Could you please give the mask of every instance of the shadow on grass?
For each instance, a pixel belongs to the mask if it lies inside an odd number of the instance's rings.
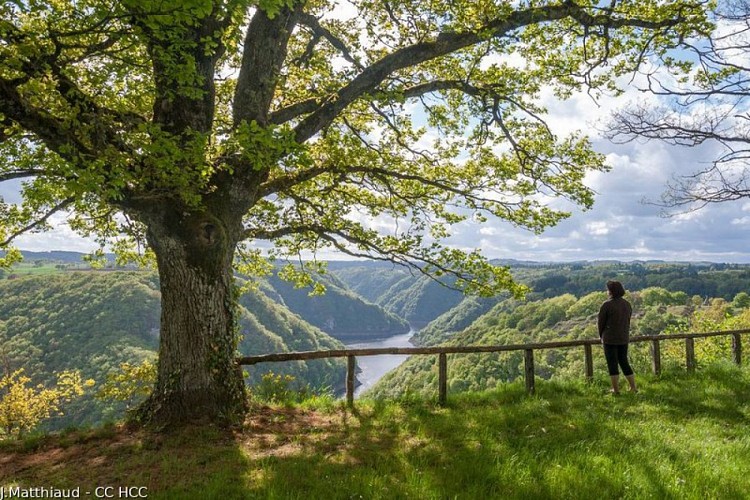
[[[700,370],[696,376],[670,372],[658,378],[643,376],[640,395],[606,396],[606,379],[589,384],[581,382],[539,382],[536,396],[527,396],[521,384],[509,384],[489,393],[452,395],[446,408],[410,398],[399,402],[363,401],[352,411],[341,407],[325,412],[288,408],[260,408],[253,413],[243,431],[230,434],[213,429],[196,429],[173,435],[157,436],[120,434],[73,445],[43,448],[34,454],[12,453],[11,461],[0,455],[0,484],[63,486],[147,485],[151,498],[502,498],[742,498],[750,488],[750,444],[746,424],[750,406],[750,373],[723,364]]]
[[[298,455],[264,462],[263,466],[274,473],[249,491],[260,496],[293,496],[311,488],[311,495],[334,498],[365,497],[473,498],[488,497],[519,498],[573,498],[632,497],[673,498],[741,498],[750,483],[735,480],[734,470],[720,471],[725,466],[732,466],[731,449],[725,442],[727,428],[744,424],[750,386],[747,375],[731,367],[719,367],[691,377],[683,372],[659,378],[641,377],[645,389],[638,395],[625,394],[617,399],[605,394],[607,384],[541,382],[537,396],[528,397],[520,385],[511,385],[490,393],[452,396],[447,409],[409,399],[396,405],[376,401],[348,416],[349,422],[327,438],[323,453],[313,447]],[[699,417],[702,428],[685,425]],[[750,472],[745,459],[743,478]],[[298,482],[291,477],[304,470]],[[322,478],[311,485],[309,478]],[[746,443],[744,456],[749,458]]]
[[[190,428],[171,433],[153,434],[142,431],[131,432],[121,426],[102,432],[98,429],[91,431],[75,431],[49,437],[35,443],[32,451],[27,441],[8,444],[0,451],[0,487],[4,487],[7,495],[9,487],[34,488],[38,487],[70,489],[79,488],[80,498],[96,498],[97,493],[119,495],[119,488],[147,488],[149,498],[190,498],[192,493],[204,492],[210,497],[219,492],[226,498],[241,498],[246,494],[242,480],[249,464],[247,457],[238,446],[232,433],[212,427]],[[110,487],[114,490],[96,490]]]
[[[692,374],[676,371],[670,372],[658,382],[658,390],[651,392],[651,402],[660,405],[661,409],[673,419],[680,420],[696,418],[704,418],[734,424],[748,417],[748,405],[750,405],[750,380],[747,373],[727,363],[710,365],[702,368],[697,372]]]

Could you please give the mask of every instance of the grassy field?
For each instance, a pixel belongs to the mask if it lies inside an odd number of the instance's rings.
[[[30,262],[24,262],[13,265],[11,268],[5,275],[6,277],[11,275],[20,276],[27,276],[48,275],[62,273],[67,271],[84,270],[91,270],[90,265],[86,263],[67,264],[65,267],[58,267],[58,264],[50,262],[43,262],[40,266]]]
[[[538,381],[536,396],[527,396],[521,384],[511,384],[489,393],[452,395],[446,408],[415,399],[396,402],[359,401],[355,411],[346,410],[339,402],[324,400],[293,407],[257,407],[243,428],[231,432],[210,428],[195,428],[169,434],[131,433],[117,425],[5,444],[0,447],[0,486],[80,487],[82,498],[99,486],[147,486],[150,498],[311,498],[416,498],[420,499],[465,498],[667,498],[750,498],[750,369],[721,364],[701,368],[695,375],[673,370],[659,377],[641,376],[641,393],[610,396],[603,376],[591,384],[575,381],[560,383]]]

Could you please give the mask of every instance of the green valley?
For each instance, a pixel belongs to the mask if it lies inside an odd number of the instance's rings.
[[[741,265],[613,262],[560,264],[513,263],[516,278],[531,288],[525,301],[504,296],[489,298],[464,297],[448,286],[389,265],[358,262],[330,262],[328,273],[318,278],[327,288],[323,296],[310,296],[310,289],[298,289],[274,276],[258,282],[239,298],[238,353],[245,355],[344,348],[340,340],[357,341],[401,334],[411,326],[424,325],[411,340],[418,345],[497,345],[595,337],[595,315],[605,295],[601,290],[606,279],[617,278],[625,282],[635,309],[633,332],[644,334],[738,328],[750,325],[749,267]],[[155,359],[160,315],[158,276],[148,271],[117,271],[114,265],[95,271],[64,256],[55,260],[35,259],[6,273],[0,281],[0,360],[6,373],[22,367],[34,383],[51,384],[57,371],[78,369],[98,384],[83,397],[66,406],[65,415],[48,420],[45,428],[58,429],[71,425],[94,424],[121,418],[127,404],[93,397],[107,378],[118,372],[122,363],[134,364]],[[478,391],[499,387],[520,377],[523,369],[522,353],[449,356],[449,393]],[[264,374],[288,377],[288,390],[315,393],[343,393],[346,362],[341,358],[303,362],[267,363],[246,368],[246,380],[255,387],[264,384]],[[416,356],[382,378],[368,394],[376,399],[435,394],[437,373],[434,358]],[[574,350],[550,350],[537,360],[537,375],[544,379],[579,378],[584,368],[581,353]],[[696,345],[702,362],[728,358],[726,341],[701,341]],[[633,362],[643,372],[648,362],[644,348],[633,347]],[[667,363],[680,358],[676,348],[664,348]],[[602,371],[602,357],[596,353],[597,370]]]

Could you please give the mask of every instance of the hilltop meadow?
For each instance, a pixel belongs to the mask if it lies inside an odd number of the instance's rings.
[[[266,498],[275,499],[306,498],[576,498],[628,498],[733,499],[745,497],[750,488],[750,370],[718,362],[689,375],[676,368],[657,377],[639,374],[641,393],[611,397],[607,392],[607,381],[599,375],[591,385],[579,380],[537,383],[537,395],[527,396],[521,383],[506,384],[489,391],[451,395],[445,408],[421,399],[359,400],[352,411],[332,399],[318,398],[298,404],[256,406],[244,425],[227,432],[211,427],[191,428],[173,433],[152,434],[115,425],[5,443],[0,449],[0,483],[3,487],[43,485],[92,491],[95,487],[127,485],[148,488],[149,498]]]

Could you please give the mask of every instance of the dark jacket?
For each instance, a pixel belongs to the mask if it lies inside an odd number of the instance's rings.
[[[628,343],[629,339],[629,331],[632,308],[629,302],[623,298],[612,298],[604,303],[601,307],[598,316],[598,327],[599,335],[603,343],[614,345],[623,345]]]

